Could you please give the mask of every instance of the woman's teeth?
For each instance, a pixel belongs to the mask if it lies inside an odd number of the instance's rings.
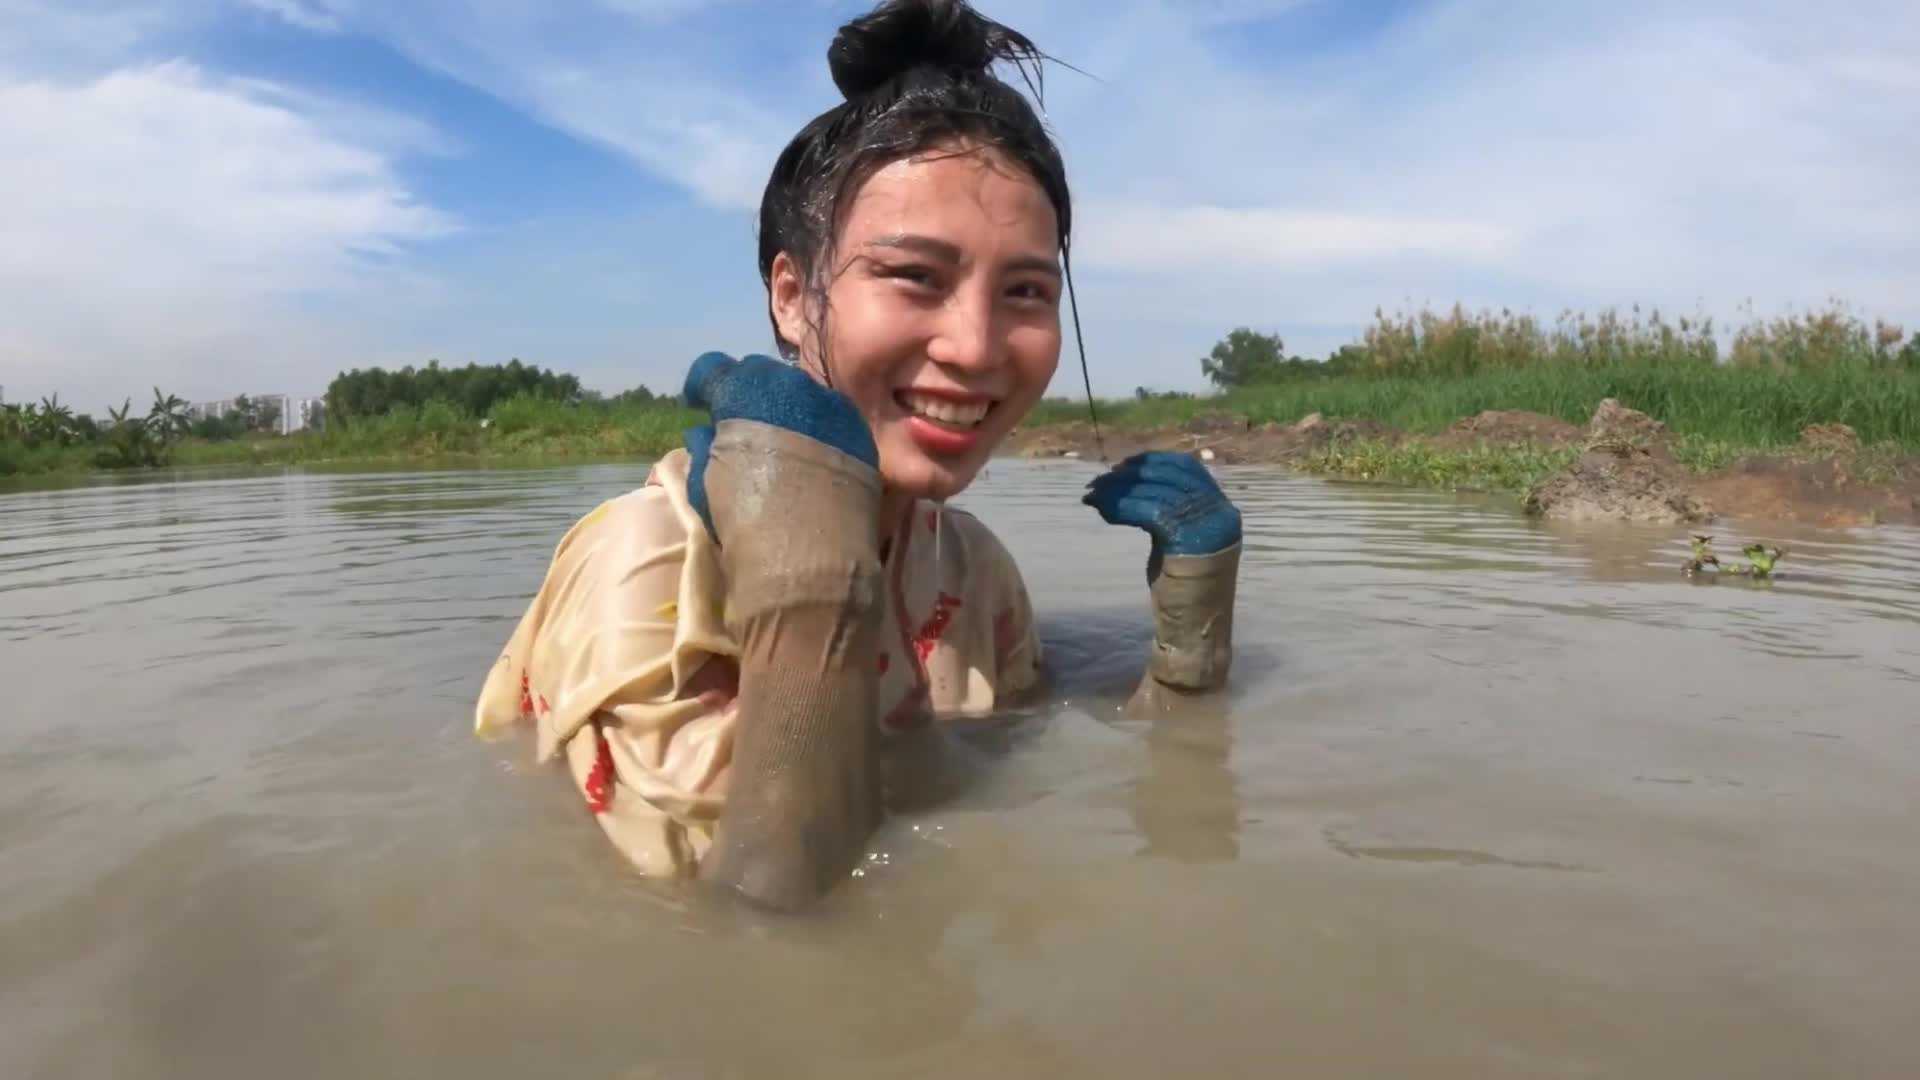
[[[989,412],[990,402],[960,403],[932,396],[909,393],[900,394],[900,400],[907,410],[919,416],[953,426],[970,427],[978,424]]]

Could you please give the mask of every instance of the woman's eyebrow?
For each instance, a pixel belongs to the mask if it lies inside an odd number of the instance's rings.
[[[919,234],[897,233],[882,236],[869,241],[866,246],[910,250],[949,263],[957,263],[963,260],[959,247],[947,241]],[[1048,257],[1033,255],[1021,255],[1008,260],[1003,268],[1010,270],[1029,270],[1060,276],[1060,269],[1056,260]]]

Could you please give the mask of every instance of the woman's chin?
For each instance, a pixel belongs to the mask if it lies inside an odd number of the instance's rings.
[[[887,433],[901,437],[888,439],[882,447],[882,473],[885,484],[891,490],[914,498],[940,500],[951,498],[966,488],[976,476],[985,455],[978,451],[954,455],[930,453],[917,445],[903,432],[896,431]]]

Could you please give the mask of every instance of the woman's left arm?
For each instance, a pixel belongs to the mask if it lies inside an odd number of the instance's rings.
[[[1242,537],[1242,516],[1196,456],[1163,451],[1152,451],[1129,458],[1091,482],[1082,501],[1095,508],[1108,523],[1142,528],[1152,540],[1146,571],[1155,632],[1145,674],[1129,708],[1174,705],[1184,698],[1224,689],[1231,668],[1233,619]]]

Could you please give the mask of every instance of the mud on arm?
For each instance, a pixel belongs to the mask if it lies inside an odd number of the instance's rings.
[[[1127,708],[1162,711],[1198,695],[1210,694],[1225,687],[1231,666],[1233,618],[1242,536],[1242,516],[1198,459],[1190,454],[1155,451],[1133,456],[1091,482],[1083,501],[1095,508],[1108,523],[1141,528],[1152,540],[1146,567],[1155,632],[1144,675]]]
[[[851,405],[790,367],[763,357],[703,359],[688,376],[688,400],[711,408],[716,424],[689,432],[690,497],[716,534],[726,586],[726,626],[740,647],[738,714],[728,792],[700,878],[764,906],[791,911],[814,902],[847,877],[861,859],[882,815],[875,665],[881,610],[878,515],[881,487],[870,438]]]
[[[1127,705],[1129,711],[1165,711],[1196,695],[1207,695],[1225,688],[1231,668],[1233,645],[1233,621],[1241,547],[1237,542],[1231,548],[1204,556],[1165,556],[1149,589],[1155,631],[1142,680]]]

